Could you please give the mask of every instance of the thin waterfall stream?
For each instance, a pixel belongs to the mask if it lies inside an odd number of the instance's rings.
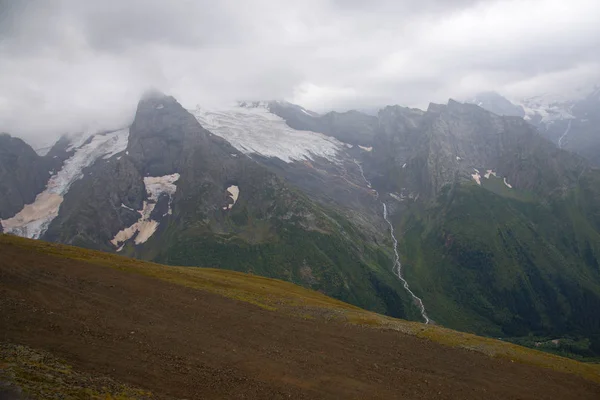
[[[431,321],[426,312],[424,304],[421,298],[414,294],[405,278],[403,277],[402,270],[402,266],[399,255],[398,248],[398,243],[393,226],[388,217],[387,205],[382,200],[381,202],[383,209],[383,217],[389,226],[390,228],[390,235],[392,239],[395,258],[393,268],[393,272],[403,284],[404,289],[408,292],[419,309],[420,313],[426,324],[429,324]],[[363,168],[357,160],[353,161],[358,167],[362,177],[368,188],[374,190],[376,194],[376,199],[379,199],[379,192],[373,188],[369,180],[365,177]]]
[[[571,128],[572,120],[569,120],[568,125],[565,131],[560,138],[559,137],[558,144],[559,148],[563,149],[563,142],[566,137],[568,134]]]

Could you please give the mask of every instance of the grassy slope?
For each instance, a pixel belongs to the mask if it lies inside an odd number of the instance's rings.
[[[183,221],[174,221],[162,232],[154,236],[137,254],[133,245],[126,249],[124,254],[169,265],[190,266],[198,265],[249,273],[284,280],[318,291],[357,306],[396,317],[419,319],[418,311],[392,272],[391,254],[384,251],[343,217],[332,210],[323,209],[299,194],[295,202],[281,200],[284,196],[274,196],[277,200],[273,213],[275,217],[266,220],[259,215],[254,215],[250,209],[239,203],[226,215],[221,223],[228,226],[227,233],[215,232],[204,226],[198,226],[194,214],[182,213]],[[315,215],[316,227],[307,228],[303,218],[297,215]],[[385,250],[391,251],[391,244]],[[291,209],[294,215],[288,216]]]
[[[148,400],[154,398],[151,392],[117,382],[110,378],[91,375],[78,371],[62,360],[56,358],[49,353],[24,346],[5,343],[0,343],[0,398],[27,398],[31,397],[22,397],[24,389],[27,396],[40,399],[68,399],[121,400]]]
[[[422,294],[432,316],[441,323],[452,328],[496,336],[559,335],[567,333],[588,336],[600,330],[600,318],[597,313],[600,302],[600,235],[597,229],[597,206],[588,190],[594,183],[584,183],[579,189],[558,200],[549,200],[544,203],[532,202],[528,194],[506,196],[498,185],[491,191],[475,185],[462,185],[442,195],[436,206],[423,213],[411,213],[403,222],[407,233],[401,240],[401,252],[406,260],[406,273],[417,292]]]
[[[254,304],[271,311],[289,314],[308,319],[318,318],[337,319],[375,329],[389,329],[403,332],[450,346],[460,347],[483,353],[493,357],[499,357],[577,375],[596,382],[600,382],[600,365],[586,364],[496,340],[458,332],[436,326],[400,320],[367,311],[290,283],[243,273],[221,270],[200,268],[170,267],[95,251],[38,241],[34,241],[1,234],[0,244],[21,247],[26,251],[41,254],[52,254],[64,258],[66,263],[70,259],[84,261],[129,273],[142,275],[184,286],[207,291]]]

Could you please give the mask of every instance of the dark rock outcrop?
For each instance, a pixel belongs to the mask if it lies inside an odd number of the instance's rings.
[[[268,109],[273,113],[284,119],[289,126],[298,130],[306,130],[321,133],[334,137],[343,142],[355,145],[367,146],[371,146],[378,124],[377,117],[353,110],[341,113],[337,112],[330,112],[324,115],[320,115],[306,110],[296,105],[283,102],[271,102]]]
[[[35,198],[45,187],[49,178],[52,165],[47,158],[39,156],[29,145],[22,140],[6,134],[0,134],[0,219],[6,219],[12,217],[22,209],[24,205],[32,202]]]
[[[431,104],[426,112],[399,107],[387,107],[379,113],[380,129],[375,139],[371,163],[372,167],[385,175],[379,179],[388,185],[388,190],[400,190],[404,188],[434,198],[445,185],[472,179],[475,168],[481,171],[492,170],[506,178],[518,188],[531,191],[543,195],[564,189],[573,184],[586,165],[581,158],[559,149],[548,140],[540,136],[536,129],[519,117],[501,117],[472,104],[463,104],[450,99],[447,105]]]

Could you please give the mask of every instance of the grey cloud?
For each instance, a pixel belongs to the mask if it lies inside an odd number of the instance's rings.
[[[370,13],[381,16],[384,13],[393,13],[395,18],[404,15],[411,17],[415,15],[426,13],[435,13],[444,12],[450,10],[460,10],[478,3],[485,0],[431,0],[409,1],[373,0],[372,1],[350,0],[334,0],[333,3],[336,8],[348,12]]]
[[[137,100],[146,88],[155,87],[173,95],[190,108],[196,104],[223,104],[239,99],[286,99],[320,111],[330,109],[371,108],[391,103],[425,107],[429,101],[445,101],[448,97],[463,98],[479,91],[498,90],[517,97],[561,89],[570,85],[590,85],[600,78],[600,4],[595,0],[452,0],[395,1],[315,0],[293,1],[259,0],[227,0],[213,1],[105,0],[0,0],[0,131],[9,131],[35,142],[49,142],[59,134],[93,127],[114,128],[130,122]]]
[[[193,46],[204,47],[227,46],[244,40],[243,30],[245,21],[228,13],[227,2],[205,2],[145,0],[123,1],[110,0],[106,2],[78,3],[73,10],[91,47],[107,51],[115,51],[126,50],[134,46],[144,45],[153,43],[178,47],[189,47]]]

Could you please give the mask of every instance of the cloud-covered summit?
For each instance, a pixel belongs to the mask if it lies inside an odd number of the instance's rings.
[[[0,0],[0,130],[20,135],[30,141],[47,141],[62,133],[97,127],[114,128],[129,123],[140,95],[151,86],[174,96],[185,105],[230,103],[238,99],[285,99],[319,111],[330,109],[370,108],[392,103],[423,107],[430,101],[444,102],[448,97],[465,98],[481,91],[494,90],[517,97],[596,83],[600,69],[600,2],[593,0],[454,0],[427,0],[416,2],[388,0],[363,1],[319,0],[291,1],[248,0],[198,1],[120,0],[97,1],[75,0]]]

